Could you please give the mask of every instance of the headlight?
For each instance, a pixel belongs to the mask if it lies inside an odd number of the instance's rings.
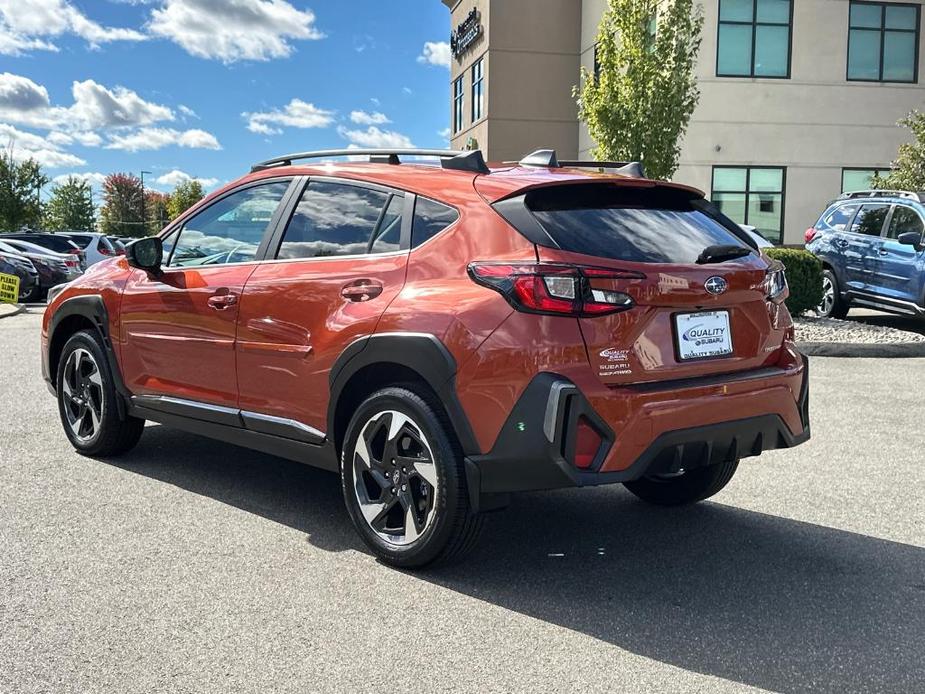
[[[766,274],[764,282],[764,287],[767,299],[772,302],[779,303],[787,297],[789,290],[786,279],[784,265],[778,261],[773,261]]]

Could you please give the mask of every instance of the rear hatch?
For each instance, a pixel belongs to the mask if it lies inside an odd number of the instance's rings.
[[[531,190],[519,197],[529,217],[514,217],[515,226],[538,225],[528,233],[535,240],[539,263],[562,263],[615,271],[610,274],[593,270],[585,273],[591,290],[608,290],[632,297],[632,308],[607,315],[578,318],[592,368],[602,381],[611,385],[679,379],[751,369],[773,362],[783,342],[784,330],[779,324],[779,301],[768,301],[768,263],[731,221],[724,219],[703,198],[688,189],[667,185],[627,185],[621,182],[552,185]]]

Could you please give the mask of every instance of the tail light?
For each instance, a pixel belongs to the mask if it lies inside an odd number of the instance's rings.
[[[763,285],[763,289],[768,300],[774,303],[778,304],[784,301],[789,294],[789,289],[786,278],[784,266],[780,261],[774,261],[767,271]]]
[[[813,227],[809,227],[804,233],[804,240],[806,244],[810,243],[815,237],[818,231]]]
[[[113,250],[108,249],[101,244],[99,244],[97,249],[102,255],[110,257],[117,255],[117,253]]]
[[[79,268],[79,260],[70,258],[64,258],[63,261],[65,266],[73,268]]]
[[[77,248],[73,248],[75,249],[70,249],[66,252],[69,254],[75,255],[79,257],[81,255],[82,251]]]
[[[565,316],[590,317],[615,313],[627,310],[635,306],[632,297],[625,293],[614,289],[597,286],[609,280],[637,280],[646,278],[641,273],[575,265],[539,263],[535,264],[510,264],[473,262],[468,267],[469,276],[477,283],[500,292],[515,309],[530,313]]]

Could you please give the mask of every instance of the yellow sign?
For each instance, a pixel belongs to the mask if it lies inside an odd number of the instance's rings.
[[[0,273],[0,302],[13,303],[17,303],[19,299],[19,292],[20,278],[14,275],[4,274]]]

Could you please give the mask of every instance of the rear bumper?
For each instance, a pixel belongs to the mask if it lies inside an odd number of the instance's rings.
[[[490,453],[466,459],[470,490],[483,496],[512,492],[614,483],[757,455],[768,450],[797,446],[810,438],[808,376],[808,360],[796,353],[790,365],[706,379],[614,389],[586,393],[574,383],[555,374],[543,373],[534,378],[514,407]],[[604,439],[597,456],[588,470],[573,466],[574,431],[580,416],[590,423]]]

